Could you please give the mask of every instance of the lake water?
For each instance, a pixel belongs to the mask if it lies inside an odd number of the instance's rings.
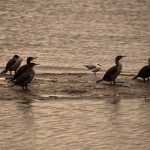
[[[73,99],[63,100],[65,99],[43,101],[35,100],[27,104],[21,104],[22,100],[18,101],[0,101],[0,111],[1,115],[0,120],[1,123],[0,128],[0,149],[3,150],[7,149],[16,150],[50,150],[48,149],[57,150],[93,150],[93,149],[97,150],[101,149],[108,150],[112,149],[117,150],[125,150],[129,149],[140,150],[149,150],[150,144],[150,120],[150,112],[149,114],[150,107],[150,103],[145,101],[142,98],[138,99],[120,99],[120,102],[117,104],[110,104],[111,99],[93,99],[77,100]]]
[[[1,0],[0,3],[0,68],[2,71],[6,63],[15,54],[22,56],[24,60],[22,64],[24,64],[28,56],[38,56],[37,62],[41,65],[35,69],[37,73],[54,72],[60,73],[65,72],[89,72],[82,66],[85,64],[93,64],[98,63],[102,64],[102,71],[104,72],[114,64],[114,60],[117,55],[127,55],[127,57],[122,59],[123,68],[123,72],[129,74],[136,74],[139,69],[147,64],[147,60],[150,56],[150,0],[134,0],[130,1],[118,0],[85,0],[44,0],[40,1],[34,0]],[[101,149],[108,150],[112,149],[117,150],[125,150],[129,149],[142,150],[149,150],[150,144],[150,103],[141,98],[136,99],[123,99],[117,104],[111,104],[109,99],[94,100],[90,99],[81,100],[77,99],[62,100],[61,97],[58,101],[51,100],[47,101],[32,100],[32,103],[22,104],[22,99],[8,101],[4,100],[0,100],[0,149],[3,150],[9,149],[14,150],[47,150],[51,149],[66,150],[96,150]]]
[[[28,56],[38,56],[37,62],[41,64],[36,70],[39,72],[86,72],[86,69],[82,66],[85,64],[93,64],[98,63],[103,64],[102,71],[106,70],[114,64],[114,60],[117,55],[127,55],[127,58],[122,59],[123,67],[123,71],[127,73],[136,73],[142,66],[147,64],[147,60],[150,56],[150,30],[149,26],[150,22],[150,4],[149,0],[134,0],[130,1],[118,0],[113,1],[109,0],[101,1],[103,0],[69,0],[65,1],[55,0],[44,0],[40,1],[32,0],[1,0],[0,3],[0,33],[1,37],[0,44],[0,52],[1,56],[0,63],[0,69],[4,68],[7,61],[15,54],[21,55],[24,59],[23,63],[25,63]]]

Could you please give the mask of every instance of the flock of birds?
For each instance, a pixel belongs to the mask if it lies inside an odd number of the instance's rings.
[[[8,61],[5,68],[1,73],[2,74],[4,74],[8,72],[9,71],[11,75],[13,70],[15,73],[13,77],[10,81],[14,82],[14,85],[12,86],[17,85],[21,85],[23,90],[28,90],[27,85],[28,87],[28,85],[33,79],[35,75],[35,72],[33,68],[34,66],[38,65],[40,65],[32,62],[31,61],[33,60],[37,58],[38,57],[28,57],[27,59],[27,63],[24,65],[23,65],[20,67],[22,61],[23,61],[22,57],[18,56],[19,55],[14,55],[13,58]]]
[[[122,65],[119,60],[127,56],[122,56],[120,55],[116,57],[115,60],[116,65],[107,70],[102,79],[98,80],[97,83],[103,81],[103,80],[111,82],[109,83],[111,84],[116,84],[115,81],[117,77],[118,77],[121,72],[122,68]],[[150,72],[150,58],[148,58],[148,65],[145,66],[141,68],[136,76],[131,79],[135,79],[139,77],[142,78],[143,78],[144,82],[146,81],[146,78],[149,82]],[[97,64],[95,65],[83,65],[93,72],[96,77],[96,72],[100,71],[102,69],[99,67],[103,65]]]
[[[0,73],[3,74],[4,74],[8,72],[9,71],[11,75],[12,71],[16,72],[11,80],[13,83],[14,81],[14,85],[21,85],[23,90],[28,90],[27,86],[33,79],[35,75],[35,72],[33,68],[34,66],[38,65],[40,65],[32,62],[31,61],[33,60],[37,58],[38,57],[28,57],[27,60],[27,64],[23,65],[20,68],[21,63],[23,60],[20,56],[16,55],[14,55],[13,58],[8,61],[6,65],[5,70]],[[125,56],[120,55],[115,58],[115,63],[116,65],[107,70],[102,79],[95,81],[98,83],[104,80],[110,82],[110,84],[116,84],[115,80],[120,74],[122,69],[122,65],[120,62],[120,60],[127,56]],[[150,57],[148,60],[148,65],[142,67],[138,73],[133,79],[135,79],[139,77],[144,79],[144,81],[146,81],[146,77],[149,82],[150,72]],[[97,65],[83,65],[93,72],[96,77],[96,72],[100,71],[101,70],[100,66],[102,66],[99,64],[95,64]]]

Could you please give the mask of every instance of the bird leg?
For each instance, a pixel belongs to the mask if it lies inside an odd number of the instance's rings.
[[[116,85],[115,79],[114,81],[114,85]]]
[[[27,85],[22,85],[22,89],[24,90],[28,90]],[[24,87],[25,87],[25,88],[24,89]]]
[[[93,72],[93,73],[96,78],[96,72]]]
[[[28,90],[27,85],[25,86],[26,88],[26,90]]]
[[[112,81],[110,79],[110,83],[111,85],[114,84],[115,85],[116,84],[114,79],[114,81]]]
[[[23,90],[24,90],[24,85],[21,85]]]

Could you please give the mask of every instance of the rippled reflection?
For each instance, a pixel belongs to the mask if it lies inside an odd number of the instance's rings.
[[[138,99],[120,99],[118,103],[110,103],[115,99],[108,99],[82,100],[66,100],[62,99],[41,101],[37,100],[27,102],[22,100],[12,101],[6,101],[0,100],[0,106],[1,114],[0,119],[1,123],[0,128],[0,148],[3,149],[36,149],[49,149],[50,146],[53,149],[103,149],[111,149],[112,147],[115,149],[149,149],[149,145],[150,141],[149,136],[150,128],[149,115],[150,103],[144,101],[144,98]]]

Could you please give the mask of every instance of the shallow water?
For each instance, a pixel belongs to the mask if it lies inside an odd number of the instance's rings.
[[[45,149],[59,149],[63,150],[70,149],[76,149],[80,150],[87,149],[91,150],[96,149],[104,149],[108,150],[113,149],[117,150],[121,149],[124,150],[129,149],[142,150],[140,149],[148,150],[150,145],[150,140],[149,136],[150,130],[149,125],[150,127],[150,113],[149,115],[150,103],[146,102],[142,98],[138,99],[121,99],[121,97],[119,102],[115,104],[111,103],[112,99],[90,99],[80,100],[70,99],[66,100],[62,99],[44,101],[34,100],[27,103],[22,103],[22,100],[3,101],[2,99],[0,102],[0,108],[1,114],[0,119],[1,123],[0,128],[0,150],[7,149],[15,150],[22,149],[38,149],[36,150]]]
[[[4,68],[7,61],[15,54],[19,54],[24,58],[24,62],[28,56],[38,56],[37,62],[38,62],[42,65],[36,68],[37,72],[84,72],[88,71],[82,66],[85,64],[93,64],[98,63],[102,64],[102,71],[104,71],[114,64],[114,59],[118,54],[127,55],[127,58],[122,59],[123,67],[123,71],[128,73],[137,72],[142,66],[147,64],[147,60],[149,56],[149,51],[150,43],[149,45],[150,35],[149,29],[150,19],[150,4],[149,0],[135,0],[129,1],[119,0],[115,1],[109,0],[101,1],[103,0],[87,0],[86,2],[81,0],[68,1],[52,0],[41,0],[43,1],[30,0],[26,1],[22,0],[0,0],[0,16],[1,20],[0,33],[1,37],[0,44],[1,53],[0,65],[0,69]]]

